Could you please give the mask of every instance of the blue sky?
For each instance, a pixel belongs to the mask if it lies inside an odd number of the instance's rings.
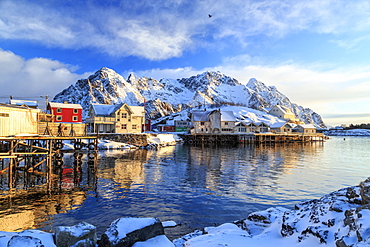
[[[327,124],[370,123],[370,47],[370,1],[314,0],[309,1],[259,0],[164,0],[148,1],[94,0],[47,0],[0,0],[0,101],[4,101],[9,95],[26,98],[35,98],[46,95],[53,96],[79,79],[86,77],[102,67],[109,67],[125,77],[132,72],[139,76],[152,77],[156,79],[188,77],[209,70],[219,71],[244,83],[253,77],[270,86],[275,86],[293,102],[318,112]]]

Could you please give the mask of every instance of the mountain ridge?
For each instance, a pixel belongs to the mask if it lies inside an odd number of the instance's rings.
[[[215,106],[232,105],[247,107],[265,112],[274,105],[279,104],[287,107],[300,119],[306,123],[312,123],[321,128],[325,128],[326,126],[320,115],[309,108],[305,108],[292,102],[274,86],[267,86],[253,77],[245,84],[241,83],[237,80],[220,72],[208,71],[202,73],[188,78],[174,79],[163,78],[159,80],[153,78],[141,77],[131,74],[128,76],[127,80],[113,70],[105,67],[104,66],[86,79],[81,79],[59,93],[55,95],[53,101],[60,102],[78,103],[82,105],[86,114],[91,103],[113,104],[124,103],[131,105],[145,105],[147,117],[154,119],[187,109],[209,105]]]

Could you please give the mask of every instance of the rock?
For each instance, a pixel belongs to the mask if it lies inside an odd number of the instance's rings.
[[[359,188],[360,186],[360,194],[362,199],[362,203],[363,205],[368,204],[370,203],[370,178],[369,178],[364,181],[360,183]]]
[[[161,223],[158,219],[154,218],[120,218],[112,222],[103,235],[99,243],[99,247],[127,247],[131,246],[137,242],[141,241],[142,242],[154,237],[161,235],[164,235],[164,229]]]
[[[144,242],[137,242],[131,247],[175,247],[175,246],[165,235],[161,235],[156,237],[151,238]]]
[[[68,247],[72,246],[77,247],[95,247],[97,243],[96,227],[92,225],[85,222],[83,222],[73,226],[62,226],[56,227],[54,231],[55,235],[55,242],[58,247]]]
[[[7,247],[21,247],[19,246],[26,247],[45,247],[42,243],[40,239],[34,237],[28,236],[24,236],[14,235],[9,241],[7,245]]]

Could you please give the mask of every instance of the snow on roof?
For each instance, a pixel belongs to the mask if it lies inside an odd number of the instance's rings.
[[[105,104],[91,104],[96,115],[104,116],[108,116],[114,113],[124,105],[124,104],[111,105]],[[127,105],[133,113],[132,116],[144,116],[145,111],[143,106],[131,106]]]
[[[285,122],[277,122],[273,124],[269,127],[272,128],[280,128],[284,126],[286,124],[290,126],[291,127],[293,126],[289,123]]]
[[[291,110],[289,108],[282,105],[276,104],[278,105],[276,105],[270,109],[270,111],[275,107],[279,109],[281,111],[286,114],[287,113],[291,113]]]
[[[192,111],[193,117],[193,121],[200,121],[204,122],[209,121],[209,114],[212,112],[206,111],[194,111],[193,113]]]
[[[145,114],[145,110],[143,106],[129,106],[133,112],[133,116],[144,116]]]
[[[78,109],[82,109],[82,106],[79,104],[72,104],[66,103],[68,104],[63,103],[51,102],[49,102],[50,107],[53,108],[69,108]]]
[[[119,105],[98,104],[91,104],[91,106],[93,109],[96,115],[104,116],[108,116],[115,112],[117,110],[117,106]],[[119,106],[121,106],[120,104]]]
[[[24,105],[37,107],[38,105],[37,101],[27,100],[17,100],[11,99],[10,102],[10,104],[15,105],[21,106]]]
[[[221,111],[221,121],[234,121],[236,120],[233,112],[231,111]]]
[[[304,129],[312,129],[312,128],[316,129],[316,126],[312,124],[300,124],[295,127],[298,127],[299,126],[303,128]]]

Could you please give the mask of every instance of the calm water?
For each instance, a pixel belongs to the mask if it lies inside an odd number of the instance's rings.
[[[332,137],[327,142],[321,143],[268,146],[210,147],[197,147],[181,145],[162,148],[156,151],[152,150],[119,151],[100,153],[97,167],[89,165],[85,156],[80,171],[74,168],[72,155],[65,155],[63,170],[54,171],[53,181],[48,185],[39,185],[47,181],[42,175],[22,177],[17,180],[17,189],[10,191],[6,189],[6,175],[0,175],[2,190],[0,200],[0,230],[11,231],[32,228],[37,228],[49,231],[56,225],[72,225],[85,221],[97,226],[99,236],[113,220],[122,216],[145,217],[157,217],[162,221],[173,220],[182,225],[165,231],[171,239],[178,237],[199,228],[246,218],[249,213],[277,205],[292,208],[294,204],[302,200],[318,198],[325,194],[347,186],[356,185],[370,175],[370,160],[369,155],[370,137]]]

